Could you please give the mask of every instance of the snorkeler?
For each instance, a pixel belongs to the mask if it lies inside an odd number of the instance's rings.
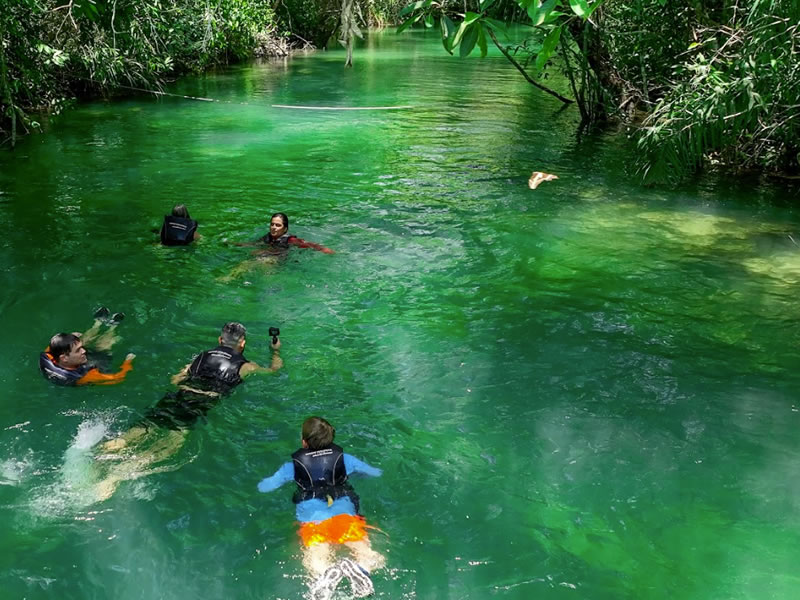
[[[297,486],[293,498],[296,505],[296,517],[300,524],[299,534],[303,544],[303,564],[311,576],[310,595],[311,600],[325,600],[330,599],[342,577],[348,577],[354,597],[363,597],[373,594],[374,588],[369,572],[384,566],[385,558],[371,547],[367,534],[365,518],[359,515],[359,497],[348,481],[349,474],[360,473],[371,476],[380,476],[382,471],[365,463],[346,453],[334,443],[335,429],[326,419],[314,416],[305,420],[302,426],[302,447],[292,454],[292,461],[284,463],[275,473],[258,484],[258,490],[263,493],[271,492],[287,482],[294,481]],[[342,544],[351,552],[352,558],[344,558],[334,562],[334,544]]]
[[[169,393],[147,412],[144,419],[121,436],[103,444],[102,449],[106,451],[115,451],[125,447],[145,434],[154,427],[184,432],[202,418],[251,373],[273,373],[284,365],[279,353],[281,342],[275,334],[270,343],[272,354],[270,367],[263,367],[246,359],[243,353],[246,343],[246,328],[239,322],[229,322],[223,327],[216,347],[201,353],[189,364],[171,378],[171,382],[179,388],[177,392]]]
[[[289,219],[285,213],[274,213],[271,218],[268,233],[254,242],[234,243],[241,247],[258,247],[252,253],[257,258],[244,261],[236,266],[229,274],[218,280],[225,282],[230,281],[242,273],[267,262],[275,262],[277,258],[286,254],[291,246],[302,248],[310,248],[328,254],[334,254],[334,251],[322,245],[304,240],[288,233]]]
[[[295,246],[301,248],[310,248],[328,254],[336,253],[332,250],[322,245],[304,240],[288,233],[289,223],[289,219],[287,215],[279,212],[272,215],[269,227],[269,231],[263,236],[254,242],[238,243],[235,245],[247,247],[251,246],[261,247],[264,251],[257,254],[275,254],[286,250],[291,246]]]
[[[194,240],[198,240],[202,237],[197,233],[198,222],[190,217],[188,210],[184,204],[179,204],[174,206],[170,215],[165,215],[163,224],[160,230],[160,239],[162,244],[167,246],[188,245]]]
[[[238,322],[229,322],[223,328],[218,340],[218,346],[202,353],[170,380],[179,387],[177,392],[168,394],[146,413],[143,419],[121,435],[100,445],[96,456],[98,469],[105,472],[95,489],[95,502],[110,498],[121,481],[137,479],[150,473],[176,468],[165,465],[152,470],[151,465],[168,459],[180,450],[190,429],[251,373],[273,373],[284,365],[278,353],[281,345],[276,329],[271,342],[272,358],[270,367],[263,367],[246,359],[243,354],[246,341],[246,328]]]
[[[310,248],[328,254],[333,254],[334,251],[322,245],[306,241],[288,233],[289,223],[289,217],[284,213],[274,213],[271,218],[268,233],[258,240],[260,244],[266,245],[271,248],[287,248],[290,246],[295,246],[301,248]]]
[[[42,373],[49,381],[61,385],[84,385],[88,384],[109,385],[122,382],[129,371],[133,369],[132,362],[136,355],[128,353],[118,373],[102,373],[97,362],[110,362],[110,349],[119,338],[115,333],[116,327],[124,317],[123,312],[111,315],[107,307],[102,307],[94,313],[94,323],[91,328],[82,334],[78,332],[56,334],[50,340],[49,346],[40,355],[39,366]],[[108,325],[106,331],[100,332],[103,325]]]

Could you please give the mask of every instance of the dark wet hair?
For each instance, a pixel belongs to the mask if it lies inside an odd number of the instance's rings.
[[[276,212],[278,213],[275,213],[271,216],[270,221],[276,217],[280,217],[282,220],[283,224],[287,229],[288,231],[289,224],[289,220],[288,216],[284,213],[280,212]]]
[[[50,339],[49,346],[49,352],[56,361],[63,354],[70,352],[72,348],[80,339],[79,337],[71,333],[60,333],[55,335]]]
[[[318,450],[330,446],[334,439],[335,435],[335,429],[326,419],[316,416],[312,416],[305,420],[302,426],[302,438],[306,443],[309,449],[314,450]]]
[[[222,339],[222,344],[230,347],[234,347],[240,343],[246,336],[246,328],[241,323],[235,322],[228,322],[223,326],[220,336]]]
[[[173,207],[172,212],[172,217],[179,217],[189,219],[191,218],[188,211],[187,207],[183,204],[178,204]]]

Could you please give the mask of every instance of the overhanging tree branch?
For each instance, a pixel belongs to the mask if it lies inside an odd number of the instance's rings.
[[[505,47],[500,44],[491,28],[487,27],[486,29],[495,45],[501,52],[519,71],[529,83],[547,93],[557,98],[565,104],[570,104],[574,102],[574,100],[565,97],[553,90],[543,85],[531,78],[522,66],[508,52]]]

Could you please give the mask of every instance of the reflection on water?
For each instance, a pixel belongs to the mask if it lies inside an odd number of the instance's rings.
[[[387,534],[372,537],[389,568],[374,574],[377,596],[389,598],[628,598],[790,598],[798,584],[792,557],[799,538],[800,488],[791,477],[798,458],[797,349],[798,220],[794,210],[780,206],[786,190],[746,190],[711,180],[685,190],[642,189],[627,181],[619,140],[612,135],[573,135],[577,115],[534,93],[498,56],[460,60],[444,55],[435,36],[383,34],[373,37],[352,71],[343,72],[338,52],[298,56],[282,63],[264,62],[178,83],[175,93],[218,98],[226,104],[144,98],[82,106],[62,117],[47,136],[27,139],[15,153],[0,155],[0,220],[4,225],[0,278],[6,343],[0,365],[6,400],[0,408],[0,498],[10,528],[0,541],[0,586],[13,597],[148,598],[300,598],[304,585],[289,489],[263,496],[254,486],[297,447],[301,420],[318,413],[336,425],[338,444],[384,470],[382,478],[355,481],[368,520]],[[235,318],[248,325],[247,357],[268,363],[268,327],[281,327],[285,369],[275,377],[253,377],[215,408],[175,455],[158,462],[96,461],[95,442],[125,430],[170,389],[169,377],[216,341],[220,325]],[[99,304],[126,312],[119,347],[137,353],[135,368],[123,385],[90,389],[53,388],[36,373],[36,358],[52,332],[83,328]],[[284,262],[226,279],[250,250],[232,245],[262,236],[276,210],[291,215],[291,233],[336,249],[335,255],[293,249]],[[179,199],[199,222],[203,241],[189,249],[161,248],[150,231]],[[411,112],[332,113],[280,111],[271,104],[413,105]],[[532,191],[526,184],[532,170],[560,176]],[[111,472],[117,475],[113,497],[96,493]]]

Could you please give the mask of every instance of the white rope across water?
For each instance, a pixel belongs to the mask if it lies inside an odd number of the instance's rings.
[[[340,107],[318,106],[300,106],[290,105],[272,104],[273,108],[293,109],[304,110],[317,110],[340,111],[351,110],[355,111],[372,110],[398,110],[411,109],[414,107],[410,105],[390,106],[368,107]]]
[[[410,105],[389,106],[367,107],[344,107],[322,106],[313,106],[291,105],[274,104],[270,107],[285,109],[310,110],[344,111],[349,110],[357,111],[376,110],[404,110],[414,108]],[[148,93],[159,96],[167,96],[199,101],[246,105],[252,105],[247,102],[239,102],[178,94],[129,86],[120,85],[119,87],[132,90]]]

